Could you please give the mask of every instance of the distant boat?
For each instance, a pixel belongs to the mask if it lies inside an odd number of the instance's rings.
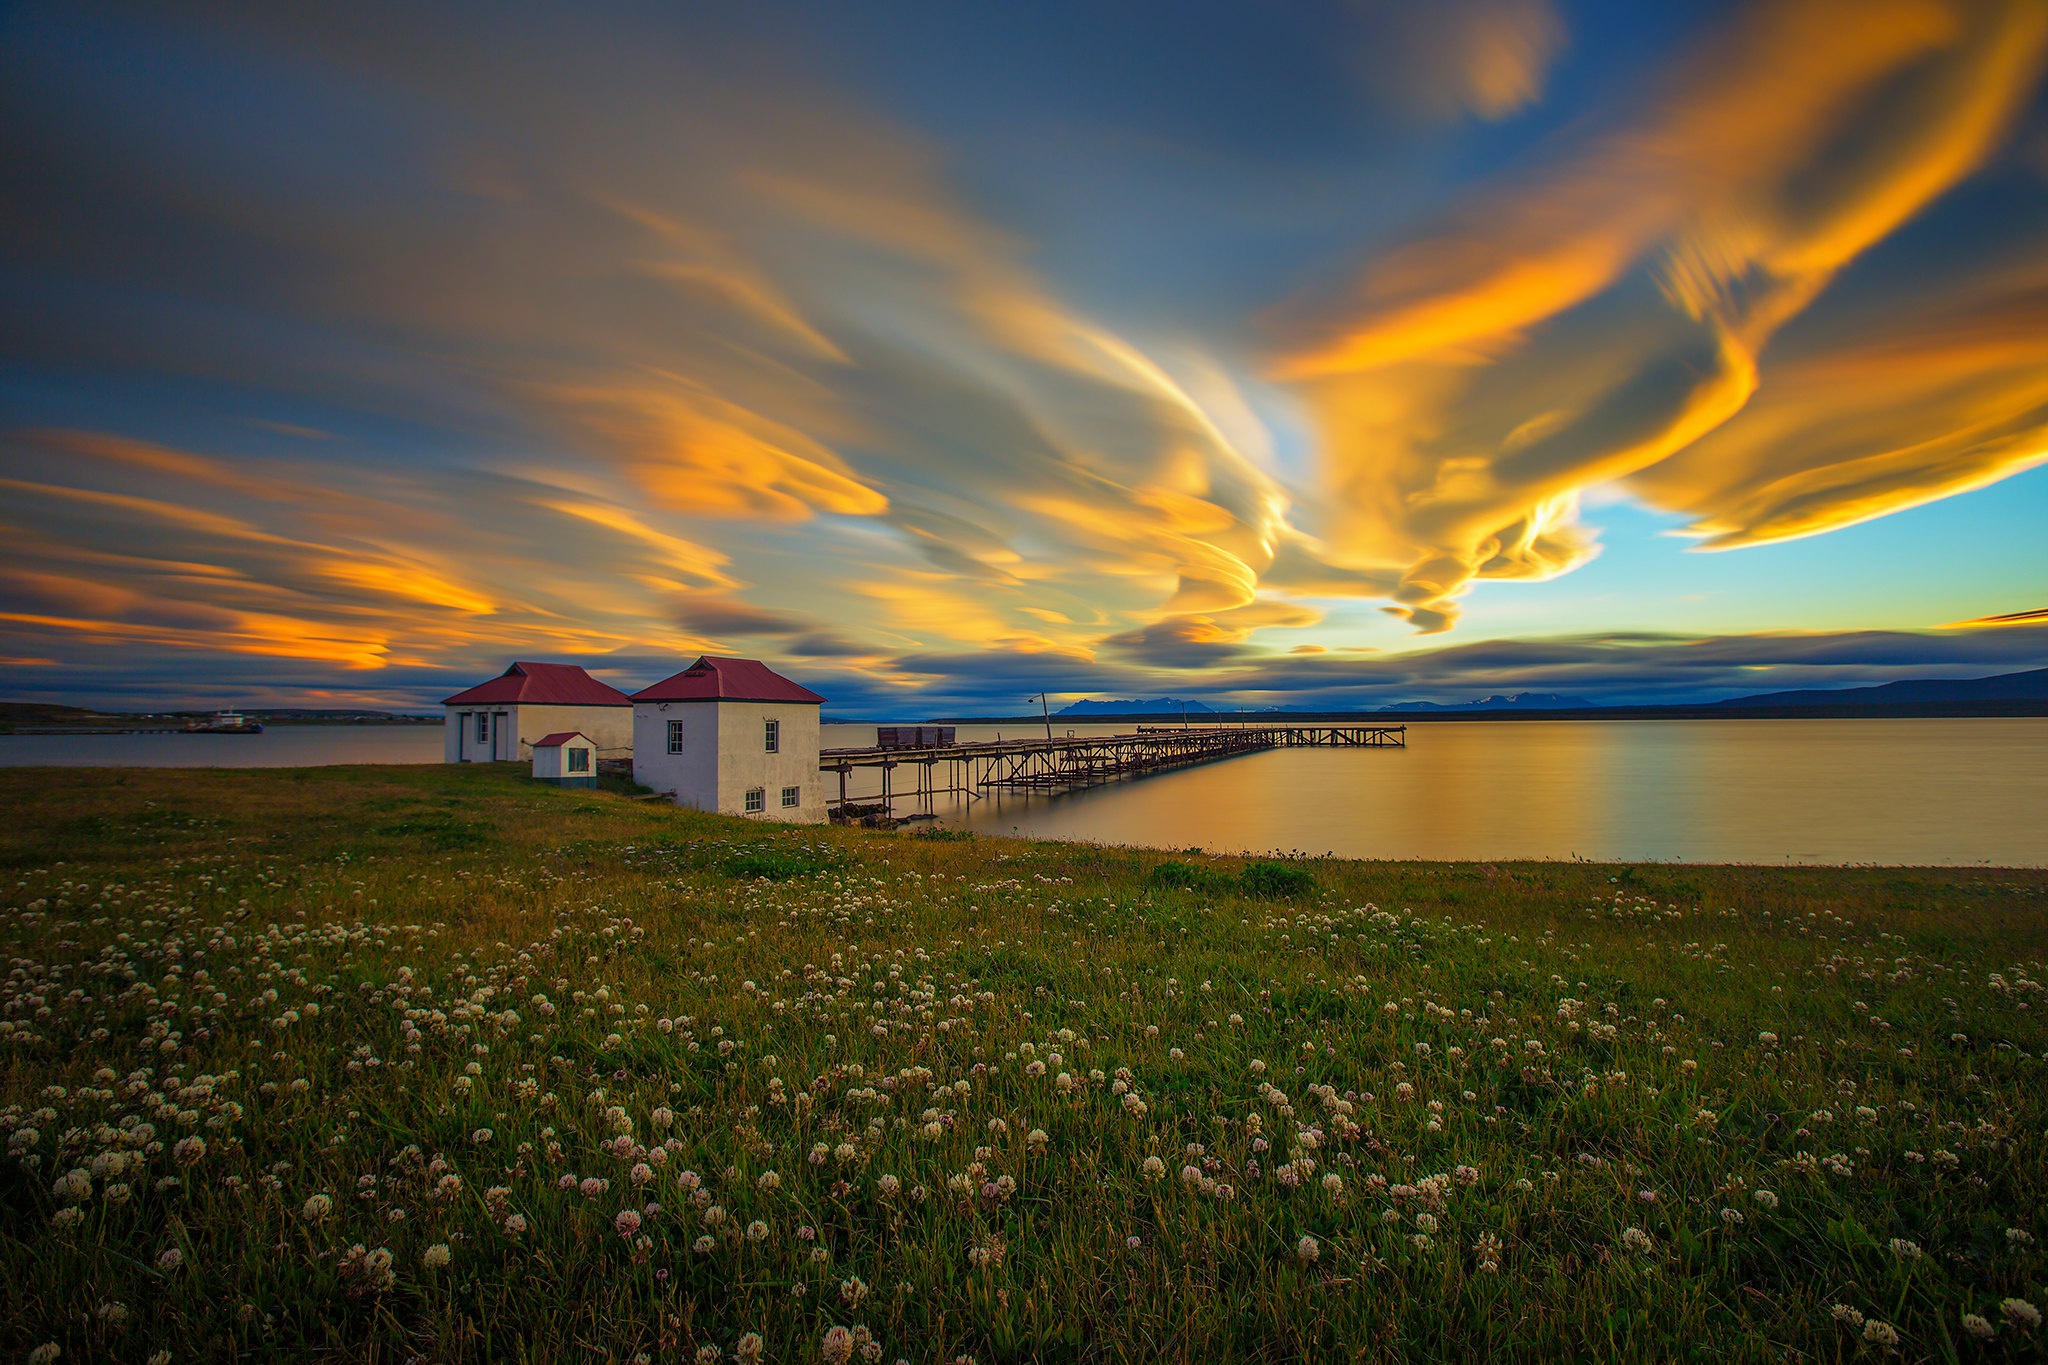
[[[192,723],[188,728],[188,733],[203,734],[259,734],[263,732],[263,725],[249,720],[239,712],[222,711],[214,713],[207,721]]]

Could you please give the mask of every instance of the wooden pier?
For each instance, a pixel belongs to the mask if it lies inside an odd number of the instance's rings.
[[[825,749],[820,752],[820,769],[839,776],[839,795],[826,803],[836,819],[860,814],[894,817],[896,802],[907,803],[915,815],[933,815],[937,796],[959,795],[972,802],[1000,789],[1051,792],[1079,789],[1144,774],[1278,748],[1405,748],[1405,725],[1275,723],[1230,726],[1144,727],[1125,734],[960,742],[923,748],[879,747]],[[880,793],[850,795],[848,782],[857,769],[879,770]]]

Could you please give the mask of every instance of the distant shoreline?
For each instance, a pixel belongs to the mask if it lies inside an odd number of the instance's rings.
[[[1160,724],[1210,726],[1313,724],[1335,722],[1409,724],[1443,722],[1651,720],[2026,718],[2048,716],[2048,700],[2024,700],[1903,704],[1792,705],[1749,707],[1694,705],[1538,709],[1284,712],[1212,712],[1201,715],[1138,713],[1067,717],[1051,716],[1053,726],[1081,724]],[[1044,726],[1046,719],[1043,715],[980,717],[939,717],[917,722],[923,724]],[[869,724],[865,721],[835,721],[827,723]]]
[[[0,736],[97,736],[147,734],[180,734],[187,723],[206,721],[211,713],[182,712],[162,713],[89,712],[80,708],[32,707],[0,703]],[[366,716],[287,714],[250,711],[241,714],[267,728],[338,727],[365,728],[405,728],[446,725],[441,716]]]

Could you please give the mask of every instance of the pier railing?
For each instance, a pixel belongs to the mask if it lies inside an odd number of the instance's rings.
[[[1143,727],[1126,734],[973,741],[924,748],[874,747],[823,749],[819,769],[839,776],[839,795],[826,803],[835,816],[894,815],[896,802],[907,803],[916,814],[932,815],[937,796],[961,795],[971,802],[998,790],[1067,791],[1178,767],[1279,748],[1310,747],[1405,748],[1405,725],[1275,723],[1220,727]],[[859,769],[877,769],[881,781],[879,793],[851,794],[848,783]]]

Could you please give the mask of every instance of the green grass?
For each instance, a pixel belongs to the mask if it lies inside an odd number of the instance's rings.
[[[2043,974],[2048,872],[1241,860],[1074,845],[768,826],[532,783],[506,765],[265,771],[0,771],[0,954],[0,1355],[59,1344],[66,1359],[597,1360],[863,1360],[1072,1360],[2040,1358],[2048,1156]]]

